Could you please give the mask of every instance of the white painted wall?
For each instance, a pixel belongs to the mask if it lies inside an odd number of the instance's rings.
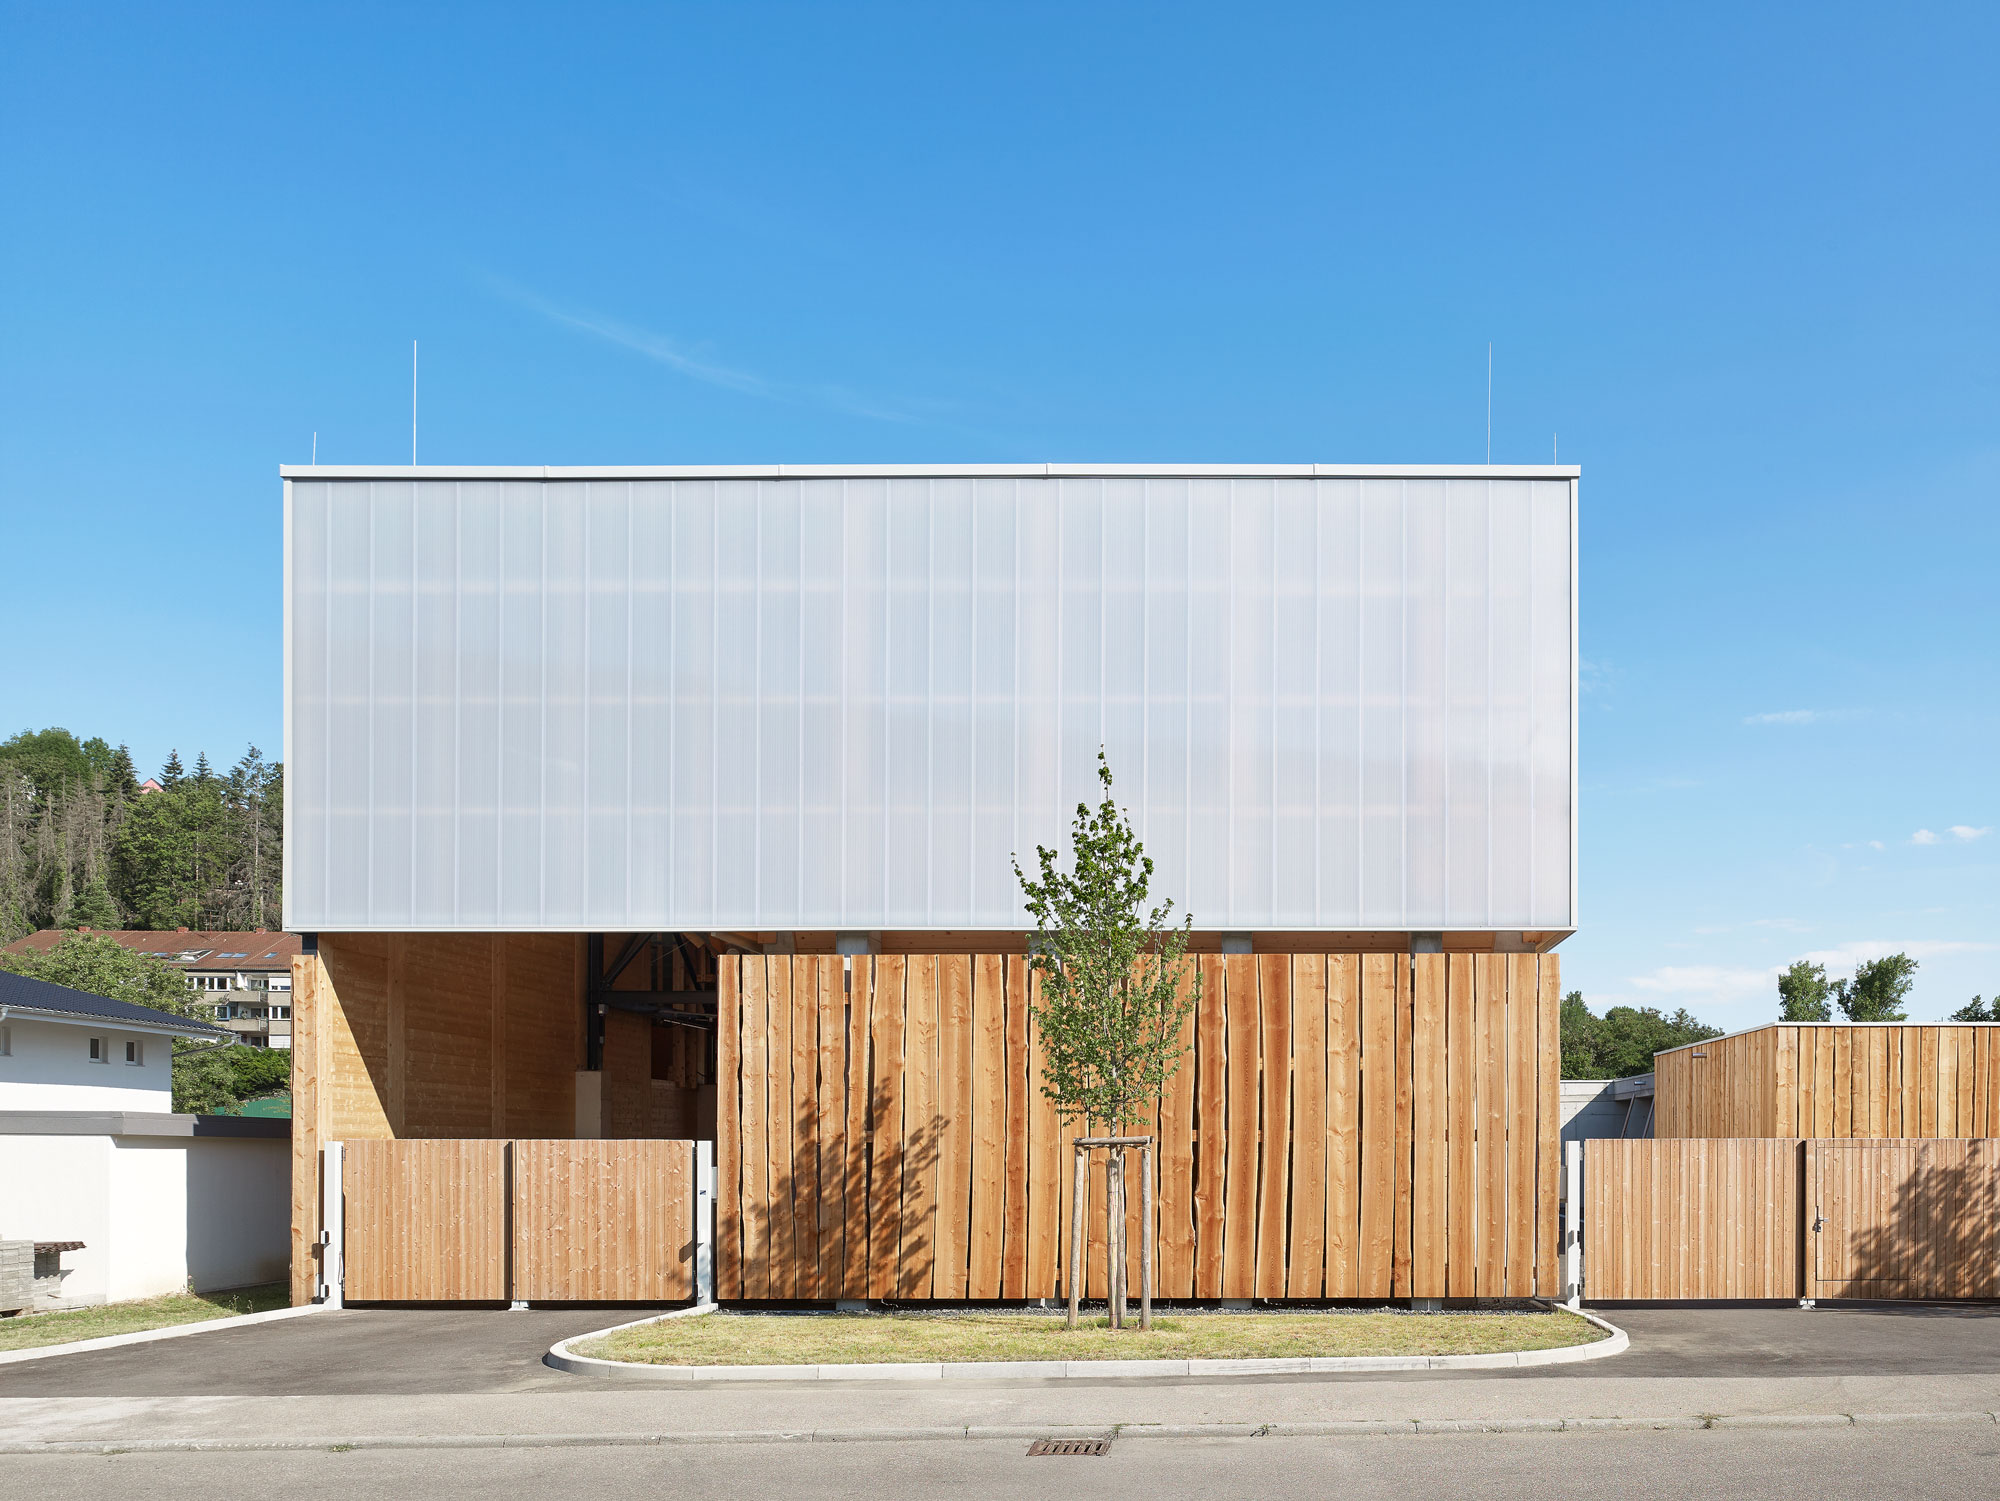
[[[16,1011],[0,1023],[6,1030],[10,1052],[0,1058],[0,1110],[109,1110],[171,1112],[171,1037],[102,1025],[73,1024],[23,1016]],[[89,1038],[104,1037],[108,1062],[93,1062],[89,1057]],[[124,1062],[127,1041],[139,1042],[143,1061],[137,1065]]]
[[[63,1304],[81,1305],[155,1296],[187,1288],[208,1291],[281,1279],[289,1262],[289,1141],[285,1139],[78,1135],[36,1136],[0,1134],[0,1239],[84,1240],[85,1250],[64,1254]]]

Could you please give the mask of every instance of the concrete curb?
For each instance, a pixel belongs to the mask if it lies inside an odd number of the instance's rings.
[[[29,1442],[0,1441],[0,1455],[111,1455],[139,1453],[670,1447],[681,1445],[875,1443],[982,1440],[1028,1442],[1038,1439],[1209,1439],[1332,1438],[1520,1433],[1575,1433],[1635,1431],[1774,1430],[1955,1424],[2000,1425],[2000,1415],[1985,1410],[1932,1413],[1539,1418],[1471,1420],[1412,1419],[1266,1423],[1062,1425],[962,1425],[898,1428],[731,1430],[672,1433],[398,1435],[277,1439],[151,1439]]]
[[[1263,1359],[1112,1360],[801,1365],[671,1366],[601,1359],[575,1353],[572,1346],[671,1318],[715,1311],[712,1304],[571,1337],[552,1347],[543,1361],[556,1369],[637,1384],[709,1386],[777,1382],[984,1382],[1014,1380],[1170,1381],[1176,1382],[1278,1375],[1333,1375],[1374,1372],[1507,1369],[1564,1364],[1601,1359],[1625,1352],[1630,1347],[1627,1333],[1590,1312],[1569,1309],[1606,1332],[1606,1337],[1586,1344],[1497,1354],[1385,1357],[1306,1357]]]
[[[255,1313],[180,1324],[28,1349],[0,1352],[0,1366],[23,1362],[104,1350],[205,1333],[222,1331],[282,1320],[325,1311],[327,1305],[307,1304],[263,1311]]]

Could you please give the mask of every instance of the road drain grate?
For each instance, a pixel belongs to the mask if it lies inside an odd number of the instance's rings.
[[[1066,1456],[1103,1456],[1108,1454],[1111,1441],[1103,1439],[1093,1440],[1060,1440],[1044,1439],[1034,1441],[1027,1452],[1028,1457],[1057,1455]]]

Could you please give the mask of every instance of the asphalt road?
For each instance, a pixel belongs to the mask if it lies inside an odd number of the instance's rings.
[[[1122,1440],[1103,1458],[1029,1458],[1017,1442],[713,1446],[654,1449],[579,1448],[0,1457],[0,1492],[44,1501],[196,1501],[284,1495],[288,1501],[353,1501],[354,1496],[479,1501],[513,1495],[584,1495],[606,1501],[629,1497],[851,1497],[866,1501],[913,1501],[960,1495],[1041,1501],[1054,1493],[1107,1498],[1342,1498],[1478,1495],[1484,1501],[1547,1501],[1560,1497],[1765,1498],[1781,1501],[1924,1497],[1943,1501],[1994,1496],[2000,1471],[2000,1431],[1989,1425],[1811,1431],[1610,1432],[1342,1439]]]
[[[0,1397],[117,1397],[436,1394],[578,1391],[586,1381],[539,1364],[553,1342],[646,1313],[602,1308],[563,1311],[347,1310],[218,1333],[0,1367]],[[2000,1305],[1906,1305],[1892,1308],[1848,1309],[1637,1307],[1602,1310],[1632,1336],[1628,1354],[1579,1365],[1531,1368],[1505,1374],[1522,1381],[1595,1375],[1653,1377],[1959,1375],[2000,1373]],[[1492,1378],[1495,1372],[1411,1373],[1407,1379],[1431,1383],[1463,1377]],[[1372,1372],[1364,1378],[1312,1378],[1394,1380],[1393,1375]]]

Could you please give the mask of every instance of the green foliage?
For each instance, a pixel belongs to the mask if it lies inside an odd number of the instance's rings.
[[[143,798],[129,812],[111,861],[113,892],[142,928],[202,927],[204,915],[218,905],[215,898],[240,854],[237,831],[219,787],[213,781],[183,780],[174,790]]]
[[[173,1107],[182,1113],[213,1114],[234,1111],[249,1100],[289,1090],[290,1058],[288,1050],[235,1045],[176,1054]]]
[[[1721,1030],[1698,1022],[1684,1008],[1667,1015],[1654,1008],[1612,1007],[1600,1018],[1589,1010],[1580,991],[1566,994],[1560,1009],[1560,1036],[1563,1078],[1603,1079],[1628,1077],[1652,1071],[1655,1053],[1721,1035]]]
[[[1825,1022],[1831,1020],[1830,1000],[1831,990],[1823,965],[1799,959],[1792,964],[1777,981],[1781,1004],[1780,1020],[1786,1022]]]
[[[1192,917],[1171,927],[1172,901],[1148,906],[1153,864],[1112,796],[1112,771],[1100,749],[1098,773],[1104,797],[1096,809],[1079,803],[1071,834],[1071,870],[1061,870],[1057,851],[1037,846],[1039,879],[1032,880],[1014,863],[1028,912],[1036,924],[1028,960],[1040,979],[1040,1003],[1030,1003],[1043,1051],[1042,1091],[1063,1117],[1110,1129],[1138,1125],[1156,1104],[1187,1048],[1183,1028],[1200,995],[1200,975],[1183,963]]]
[[[1913,985],[1918,962],[1902,952],[1859,964],[1851,980],[1836,981],[1831,990],[1832,998],[1844,1017],[1855,1022],[1901,1021],[1906,1019],[1903,1003]]]
[[[1948,1019],[1957,1022],[1983,1022],[2000,1021],[2000,995],[1996,995],[1994,1002],[1990,1006],[1984,1003],[1980,995],[1975,995],[1967,1005],[1952,1013]]]

